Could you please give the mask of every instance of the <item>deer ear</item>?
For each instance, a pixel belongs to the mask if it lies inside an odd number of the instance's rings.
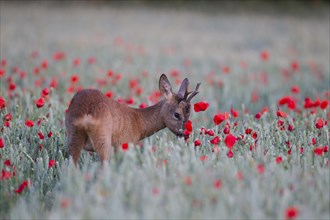
[[[188,91],[188,89],[189,81],[186,77],[182,82],[179,90],[177,94],[181,99],[184,99],[185,96]]]
[[[159,89],[163,96],[167,99],[171,98],[173,94],[171,85],[168,79],[165,74],[163,74],[160,76],[159,83]]]

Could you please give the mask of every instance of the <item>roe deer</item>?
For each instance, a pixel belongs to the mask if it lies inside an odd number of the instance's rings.
[[[95,151],[98,155],[102,163],[109,158],[111,146],[117,147],[126,142],[131,142],[135,143],[144,138],[149,136],[166,127],[178,136],[183,136],[184,125],[189,119],[191,106],[190,102],[193,97],[198,94],[199,82],[193,92],[188,92],[189,81],[186,77],[181,84],[178,93],[172,92],[172,88],[170,83],[165,74],[161,74],[159,81],[159,89],[164,98],[154,105],[143,109],[132,108],[111,99],[106,96],[98,90],[92,89],[85,89],[76,93],[72,99],[66,115],[65,122],[67,133],[67,145],[69,154],[73,159],[76,166],[83,148],[88,151]]]

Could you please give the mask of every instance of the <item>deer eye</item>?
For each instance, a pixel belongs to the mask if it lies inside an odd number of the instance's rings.
[[[181,120],[181,117],[179,113],[174,113],[174,117],[179,120]]]

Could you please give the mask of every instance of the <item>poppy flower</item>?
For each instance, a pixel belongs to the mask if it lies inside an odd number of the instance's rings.
[[[210,136],[214,136],[215,133],[214,132],[212,129],[208,129],[210,130],[205,131],[205,135],[206,134]]]
[[[220,189],[222,185],[222,183],[220,179],[216,179],[213,183],[213,187],[216,189]]]
[[[197,139],[197,140],[194,141],[194,146],[196,147],[201,145],[201,141]]]
[[[47,60],[43,60],[41,63],[40,67],[43,69],[47,69],[48,67],[48,61]]]
[[[324,110],[325,109],[327,108],[329,102],[327,101],[329,100],[323,100],[320,105],[320,108]]]
[[[224,139],[226,145],[229,149],[233,149],[232,148],[235,144],[237,140],[237,137],[233,136],[235,135],[229,134],[225,137],[225,141]]]
[[[263,174],[265,170],[265,168],[263,164],[259,164],[258,163],[257,168],[259,174]]]
[[[230,149],[227,154],[228,159],[229,158],[231,158],[235,155],[234,154],[231,149]]]
[[[184,179],[184,183],[188,186],[190,186],[192,184],[192,180],[190,176],[186,176]]]
[[[53,131],[51,131],[47,134],[48,138],[51,138],[53,133],[51,132]]]
[[[219,137],[217,136],[215,137],[211,140],[210,141],[211,144],[215,144],[215,145],[219,143],[221,141]]]
[[[49,168],[53,167],[56,163],[56,161],[52,159],[53,160],[50,160],[48,164],[48,168]]]
[[[0,138],[0,148],[4,148],[4,142],[2,138]]]
[[[146,103],[142,103],[139,105],[139,108],[142,108],[140,109],[148,107]]]
[[[291,91],[293,93],[299,93],[300,91],[299,87],[297,85],[293,85],[295,86],[292,86]]]
[[[275,162],[278,164],[282,162],[282,158],[283,157],[279,156],[277,158],[276,156]]]
[[[299,63],[296,61],[292,61],[290,65],[291,65],[291,67],[292,71],[296,71],[299,70]]]
[[[214,123],[217,125],[221,124],[222,122],[229,118],[228,115],[228,113],[226,112],[224,113],[220,113],[215,115],[213,119]]]
[[[40,132],[38,132],[39,139],[43,140],[44,139],[44,135]]]
[[[44,106],[45,102],[44,98],[40,97],[42,98],[40,98],[35,101],[35,106],[36,104],[37,108],[40,108]]]
[[[190,132],[192,132],[192,124],[191,120],[188,120],[186,124],[185,123],[185,128]]]
[[[316,154],[314,155],[321,156],[322,156],[324,151],[324,147],[317,147],[312,151]]]
[[[321,129],[324,125],[324,123],[322,119],[323,118],[318,118],[317,122],[316,122],[315,126],[317,129]]]
[[[45,88],[41,91],[41,96],[43,97],[47,97],[49,95],[50,91],[47,87]]]
[[[299,212],[297,208],[293,206],[289,206],[285,211],[285,219],[294,219],[298,216]]]
[[[239,116],[239,112],[233,108],[232,107],[230,111],[233,117],[236,118]]]
[[[33,127],[34,126],[34,122],[31,120],[27,120],[25,123],[26,126],[29,127]]]
[[[12,165],[9,159],[8,159],[4,161],[4,165],[7,165],[5,166],[11,167]]]
[[[3,117],[3,120],[7,121],[11,121],[12,119],[12,115],[9,113],[7,114]]]
[[[5,70],[4,69],[0,69],[0,78],[4,76],[5,74]]]
[[[287,113],[283,111],[279,110],[277,112],[277,116],[279,117],[286,118],[287,117]]]
[[[111,91],[107,91],[105,94],[105,96],[109,97],[107,98],[112,98],[113,97],[113,93]]]
[[[64,52],[60,51],[56,52],[53,54],[53,60],[55,61],[59,61],[64,59],[66,54]]]
[[[247,135],[252,133],[252,129],[250,128],[246,128],[245,130],[245,134],[247,134]]]
[[[229,134],[230,132],[230,128],[226,126],[223,130],[224,135],[225,134]]]
[[[10,179],[12,175],[10,172],[3,170],[2,171],[2,175],[1,173],[0,181],[4,180],[5,179]]]
[[[197,112],[204,111],[209,107],[209,103],[207,102],[197,102],[199,103],[195,103],[194,106],[194,111]]]
[[[73,74],[75,75],[72,75],[70,79],[71,83],[73,83],[73,84],[78,82],[79,80],[79,76],[77,74]]]
[[[260,52],[260,56],[261,60],[266,61],[269,59],[269,52],[266,50],[264,50]]]
[[[16,193],[20,194],[25,190],[23,189],[27,188],[29,183],[28,180],[24,180],[26,181],[23,181],[21,185],[20,184],[19,188],[14,190]]]
[[[123,143],[122,145],[122,149],[123,151],[127,151],[129,147],[128,143]]]
[[[202,155],[201,157],[200,155],[200,160],[202,161],[206,161],[208,157],[206,155]]]

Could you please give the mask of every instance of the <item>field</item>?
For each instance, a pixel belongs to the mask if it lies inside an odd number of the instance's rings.
[[[0,219],[57,219],[61,218],[98,219],[165,219],[330,219],[329,131],[330,109],[329,66],[329,11],[319,16],[278,15],[262,13],[228,13],[210,14],[198,11],[137,7],[68,5],[64,7],[50,4],[10,4],[1,0],[0,7]],[[167,74],[175,92],[185,77],[190,79],[190,90],[201,81],[200,93],[192,101],[191,127],[186,125],[187,138],[177,138],[167,128],[143,140],[142,144],[123,146],[116,153],[112,152],[109,161],[102,170],[96,154],[83,151],[78,168],[75,168],[66,151],[64,117],[73,94],[83,88],[97,88],[110,98],[137,108],[151,106],[161,99],[158,87],[158,78],[163,73]]]

